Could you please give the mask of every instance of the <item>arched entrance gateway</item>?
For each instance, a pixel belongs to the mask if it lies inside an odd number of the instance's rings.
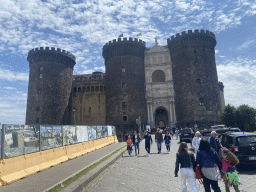
[[[168,127],[168,112],[165,108],[161,107],[162,108],[157,108],[155,112],[155,127]]]

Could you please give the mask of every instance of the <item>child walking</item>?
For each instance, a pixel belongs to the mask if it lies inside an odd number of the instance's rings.
[[[126,142],[127,144],[127,150],[129,154],[129,156],[131,156],[132,150],[132,141],[129,135],[128,138]]]
[[[233,186],[236,192],[240,192],[238,186],[241,182],[239,176],[236,171],[236,165],[240,164],[239,163],[239,161],[237,157],[228,149],[222,147],[222,165],[221,174],[223,178],[225,185],[226,192],[230,192],[230,186]]]
[[[171,137],[169,133],[169,131],[166,131],[166,133],[164,137],[164,139],[166,147],[168,153],[170,153],[171,138]]]

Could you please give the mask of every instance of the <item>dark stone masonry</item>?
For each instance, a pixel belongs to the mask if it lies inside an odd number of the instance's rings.
[[[121,141],[125,131],[131,133],[135,130],[139,130],[135,120],[141,118],[142,127],[148,123],[148,114],[146,93],[145,64],[145,54],[146,46],[144,41],[131,38],[119,38],[108,42],[103,47],[102,54],[105,60],[105,74],[98,72],[91,74],[77,75],[73,77],[73,68],[76,63],[75,56],[64,50],[46,47],[42,47],[30,50],[27,58],[30,67],[26,119],[26,124],[49,124],[112,125],[116,126],[117,136]],[[218,81],[215,59],[215,53],[216,37],[212,32],[201,30],[188,30],[167,39],[167,45],[171,58],[171,63],[167,63],[172,69],[172,73],[174,85],[174,101],[176,118],[174,122],[179,127],[193,127],[196,122],[200,128],[208,127],[219,122],[218,114],[225,105],[224,98],[224,84]],[[151,75],[146,81],[153,84]],[[154,118],[156,117],[156,111],[152,111]],[[168,107],[161,104],[164,109]],[[150,57],[154,58],[154,52]]]

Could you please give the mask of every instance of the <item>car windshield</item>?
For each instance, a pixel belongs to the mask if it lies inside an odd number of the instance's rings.
[[[247,137],[238,137],[237,139],[239,147],[240,146],[246,146],[252,143],[256,143],[256,136],[249,136]]]
[[[226,126],[224,125],[214,125],[216,126],[211,126],[212,130],[213,129],[226,128]]]
[[[180,131],[182,132],[180,133],[191,133],[191,130],[189,129],[185,129]]]

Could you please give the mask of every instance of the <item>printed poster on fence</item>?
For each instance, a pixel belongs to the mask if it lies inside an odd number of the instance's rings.
[[[80,142],[84,142],[88,141],[88,135],[87,126],[77,126],[77,141]]]

